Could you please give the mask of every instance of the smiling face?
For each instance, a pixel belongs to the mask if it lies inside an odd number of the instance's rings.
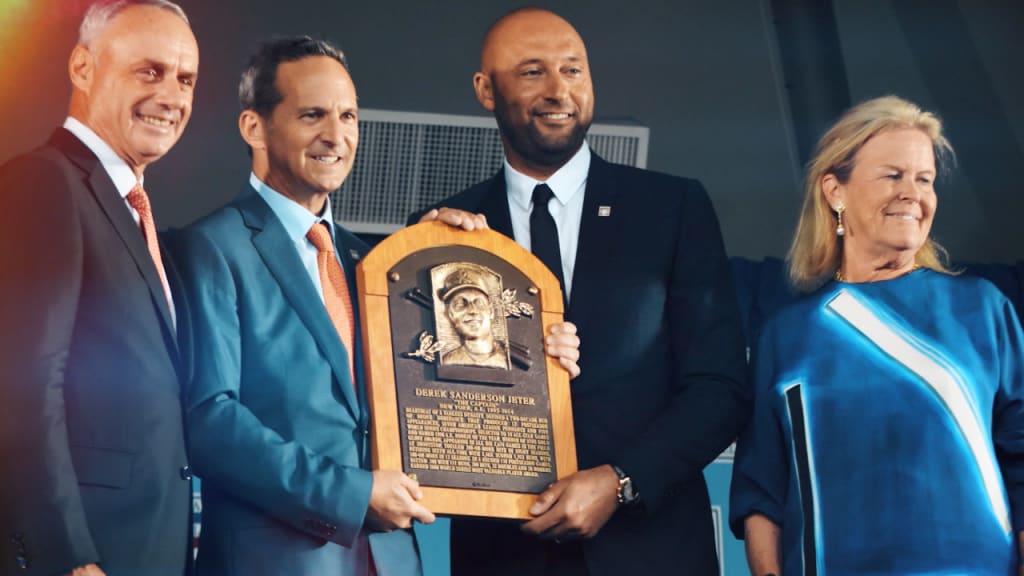
[[[243,136],[252,148],[257,176],[273,189],[318,213],[327,194],[339,188],[351,170],[358,143],[358,112],[356,91],[350,75],[341,63],[329,56],[310,56],[299,60],[281,63],[277,69],[275,86],[283,97],[267,119],[250,110],[244,111],[240,120]]]
[[[843,217],[846,231],[843,242],[843,262],[878,263],[898,262],[902,266],[912,266],[914,256],[927,240],[936,210],[937,201],[934,185],[936,171],[932,139],[922,131],[914,128],[906,128],[885,131],[871,138],[856,154],[853,167],[846,182],[841,184],[833,173],[825,176],[821,184],[827,200],[834,210],[841,202],[846,208]]]
[[[527,9],[507,16],[493,27],[486,40],[482,56],[482,70],[474,76],[474,85],[478,99],[484,107],[494,113],[500,129],[509,163],[517,170],[542,180],[558,169],[580,149],[593,118],[593,89],[585,46],[581,38],[568,22],[554,14],[543,10]]]
[[[76,46],[70,58],[69,69],[73,86],[70,114],[92,129],[140,176],[148,164],[160,158],[177,142],[190,116],[194,89],[198,71],[198,46],[188,24],[172,12],[153,6],[138,5],[125,8],[114,17],[89,46]]]
[[[491,336],[491,327],[492,313],[490,301],[487,294],[475,288],[470,287],[461,289],[449,296],[446,306],[448,317],[456,331],[463,339],[471,340],[487,338]]]

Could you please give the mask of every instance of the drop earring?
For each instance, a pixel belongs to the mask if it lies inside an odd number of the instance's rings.
[[[844,204],[840,203],[836,208],[837,219],[836,234],[839,237],[843,237],[845,234],[845,228],[843,224],[843,213],[846,209]]]

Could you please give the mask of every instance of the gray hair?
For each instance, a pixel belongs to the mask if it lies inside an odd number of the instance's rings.
[[[177,4],[169,0],[112,0],[98,2],[90,6],[86,12],[80,25],[78,43],[79,45],[88,46],[109,24],[118,13],[131,6],[151,6],[165,10],[174,14],[181,18],[186,24],[190,24],[187,16],[182,8]]]

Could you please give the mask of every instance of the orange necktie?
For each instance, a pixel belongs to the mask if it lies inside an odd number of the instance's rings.
[[[348,353],[351,381],[355,386],[354,369],[354,329],[352,304],[345,274],[335,256],[334,245],[326,225],[318,222],[312,226],[306,237],[318,250],[317,265],[326,309]]]
[[[161,257],[150,203],[146,193],[140,184],[136,184],[127,196],[127,201],[136,211],[139,215],[141,229],[149,253],[158,272],[169,308],[173,306],[170,291]]]

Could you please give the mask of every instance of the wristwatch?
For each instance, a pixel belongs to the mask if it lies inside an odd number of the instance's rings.
[[[628,506],[637,502],[640,497],[639,491],[635,487],[631,478],[625,473],[623,469],[616,465],[612,464],[612,467],[618,477],[617,496],[618,504]]]

